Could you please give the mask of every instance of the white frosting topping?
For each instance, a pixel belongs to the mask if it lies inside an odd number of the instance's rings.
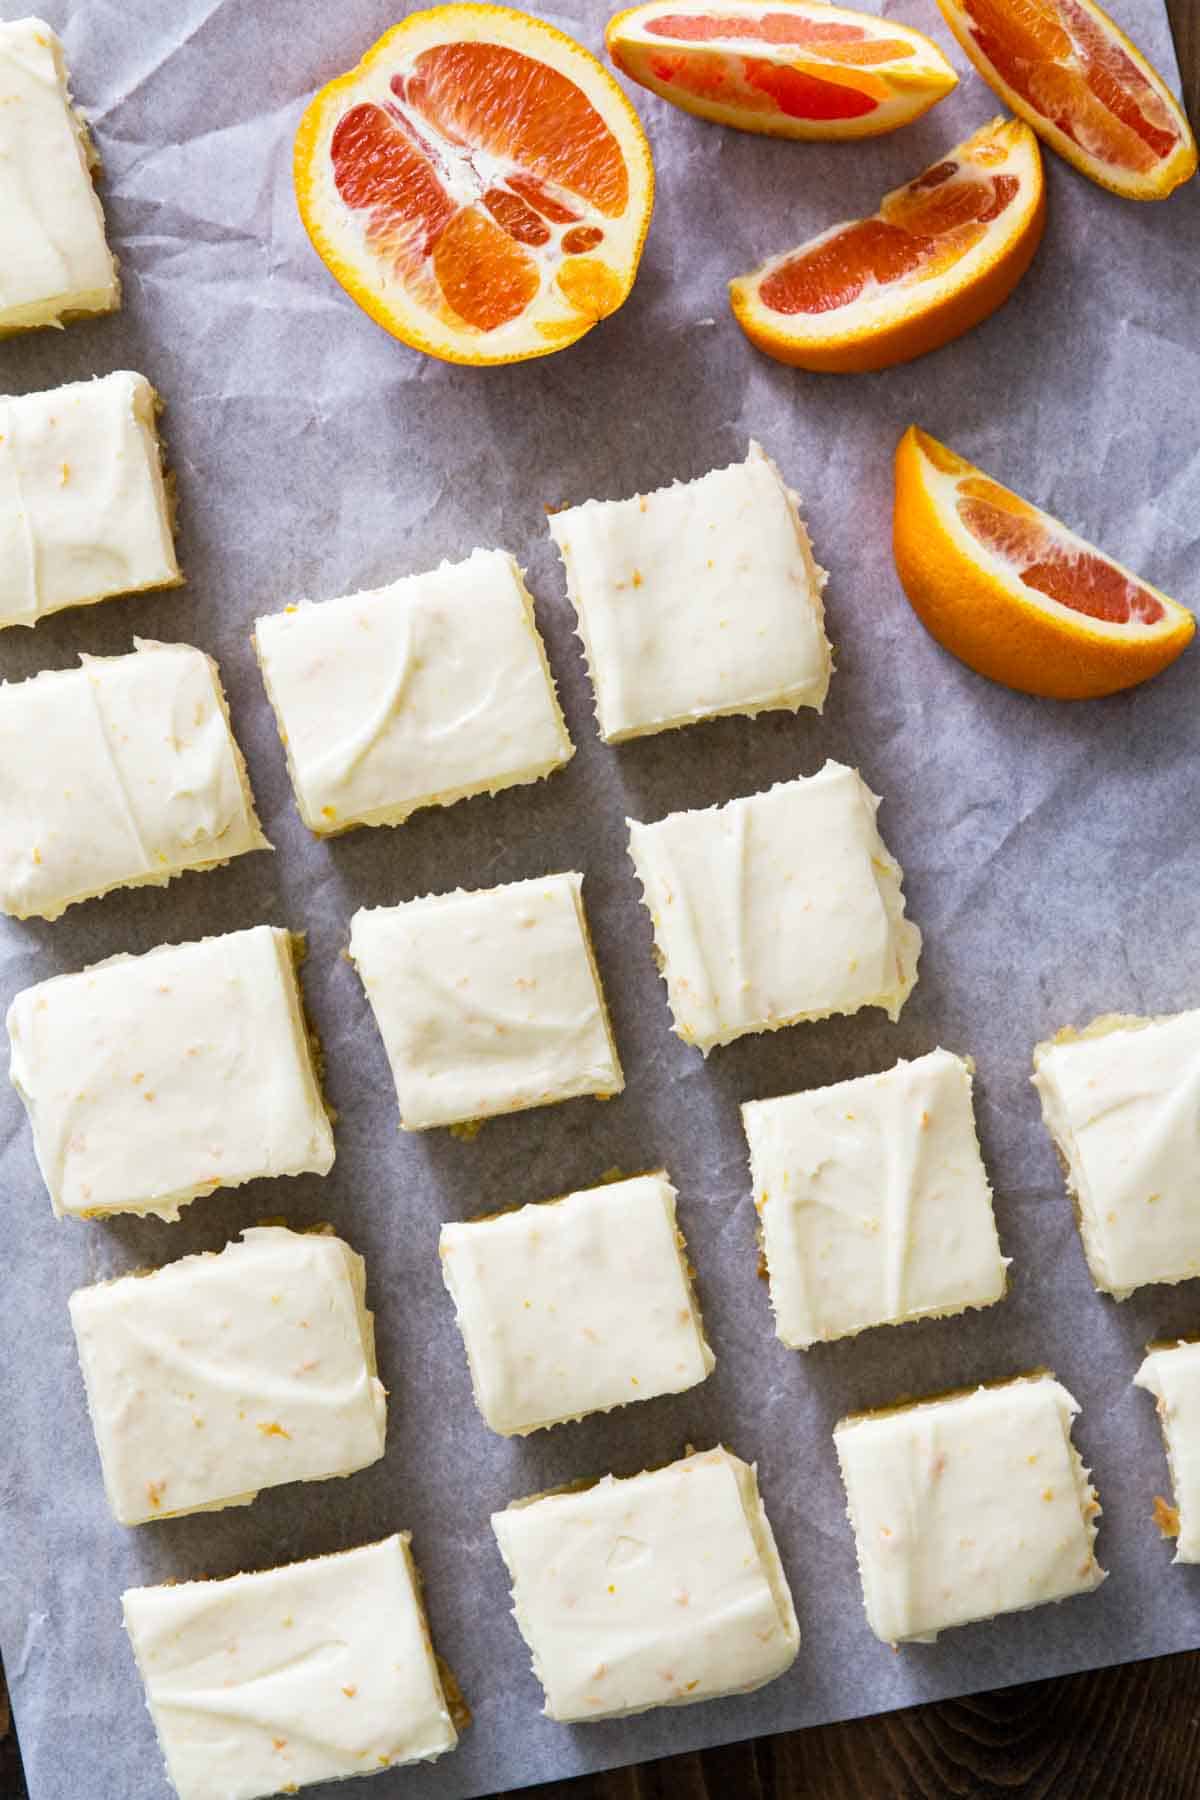
[[[0,24],[0,332],[59,322],[66,314],[108,312],[120,303],[116,266],[106,243],[103,214],[92,181],[90,140],[71,102],[62,47],[52,28],[37,17]]]
[[[405,1129],[416,1130],[477,1119],[583,1095],[612,1095],[625,1085],[591,952],[578,873],[565,873],[483,891],[432,895],[396,907],[359,910],[351,921],[350,952],[362,978],[385,1043]]]
[[[676,1221],[675,1190],[662,1172],[581,1191],[479,1221],[445,1224],[440,1239],[443,1275],[454,1301],[470,1364],[477,1403],[490,1428],[505,1435],[519,1434],[661,1394],[677,1392],[703,1381],[714,1365],[691,1286]]]
[[[401,824],[414,810],[541,779],[573,755],[527,592],[514,559],[502,551],[478,549],[465,561],[406,578],[381,589],[316,604],[308,602],[257,621],[255,639],[264,679],[285,744],[301,816],[314,832],[333,834],[355,824]]]
[[[82,657],[79,669],[44,672],[25,682],[0,685],[0,909],[15,916],[57,918],[69,904],[125,886],[165,882],[188,868],[212,868],[237,855],[269,846],[259,826],[242,760],[230,729],[217,665],[199,649],[135,639],[135,653],[112,658]]]
[[[252,1500],[260,1489],[292,1481],[349,1475],[384,1454],[386,1397],[375,1371],[373,1317],[366,1307],[364,1261],[337,1237],[259,1226],[220,1253],[188,1256],[154,1273],[133,1275],[77,1290],[69,1301],[110,1506],[124,1525]]]
[[[1200,1272],[1200,1010],[1154,1019],[1111,1015],[1096,1020],[1083,1033],[1065,1032],[1034,1050],[1034,1070],[1045,1122],[1065,1163],[1089,1266],[1095,1286],[1122,1299],[1143,1283],[1181,1281]]]
[[[988,1305],[1004,1297],[1006,1277],[993,1217],[991,1191],[976,1137],[969,1067],[963,1060],[941,1049],[876,1075],[742,1107],[778,1336],[792,1348],[851,1335],[867,1327]]]
[[[323,1781],[437,1757],[458,1742],[431,1647],[407,1532],[345,1552],[228,1579],[129,1589],[123,1596],[124,1617],[172,1784],[181,1800],[251,1800]]]
[[[609,1475],[593,1486],[516,1503],[492,1516],[492,1525],[513,1581],[514,1612],[546,1695],[545,1713],[560,1722],[594,1720],[750,1691],[780,1676],[796,1658],[800,1638],[791,1595],[759,1493],[753,1467],[719,1447],[622,1481]]]
[[[830,760],[819,773],[710,809],[676,813],[651,826],[629,820],[630,850],[651,916],[677,1035],[705,1051],[743,1035],[878,1004],[895,1020],[915,983],[921,933],[905,917],[900,870],[879,835],[874,818],[879,802],[856,771]]]
[[[745,462],[620,503],[594,501],[550,515],[549,527],[562,556],[595,691],[601,735],[611,742],[721,714],[753,713],[772,708],[823,707],[832,670],[820,592],[826,577],[816,564],[797,502],[760,446],[752,442]]]
[[[143,376],[122,370],[109,376],[15,398],[0,398],[0,626],[32,625],[43,616],[67,607],[94,603],[116,595],[178,584],[180,576],[155,424],[155,393]]]
[[[1149,1352],[1134,1378],[1135,1385],[1155,1394],[1169,1463],[1177,1521],[1175,1562],[1200,1563],[1200,1343],[1181,1342],[1175,1347],[1158,1346]]]
[[[219,1187],[235,1186],[257,1177],[328,1171],[334,1156],[332,1133],[314,1073],[295,969],[294,939],[283,929],[263,926],[130,956],[117,956],[80,971],[55,977],[17,993],[9,1009],[10,1075],[29,1113],[36,1155],[57,1216],[84,1217],[127,1211],[177,1219],[180,1206]]]
[[[1093,1556],[1099,1502],[1069,1435],[1078,1404],[1052,1375],[1017,1380],[953,1397],[843,1420],[833,1433],[855,1536],[867,1618],[875,1635],[885,1642],[931,1641],[941,1630],[1058,1600],[1096,1588],[1106,1575]]]

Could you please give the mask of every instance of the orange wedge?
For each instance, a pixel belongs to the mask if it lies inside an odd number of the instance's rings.
[[[995,119],[906,186],[890,192],[872,217],[838,225],[730,283],[731,304],[739,324],[757,347],[778,360],[815,371],[858,372],[891,366],[939,348],[991,314],[1010,294],[1035,254],[1045,224],[1042,164],[1035,135],[1019,121]]]
[[[937,0],[946,21],[984,80],[1061,155],[1099,184],[1123,196],[1146,200],[1163,198],[1197,171],[1197,147],[1184,113],[1159,74],[1094,0]]]
[[[694,115],[746,131],[798,139],[840,139],[878,135],[904,125],[924,113],[956,85],[957,76],[936,45],[922,34],[890,21],[815,0],[656,0],[615,15],[606,31],[606,45],[615,65],[633,80]]]
[[[592,55],[559,31],[523,13],[491,5],[460,4],[413,13],[381,38],[355,68],[319,91],[304,113],[295,142],[294,177],[300,214],[315,248],[342,287],[384,328],[411,346],[453,363],[493,364],[536,357],[567,346],[622,304],[633,284],[653,202],[653,171],[649,147],[636,115],[615,81]]]
[[[1106,695],[1143,682],[1175,661],[1196,631],[1192,614],[914,425],[901,438],[895,457],[894,555],[901,582],[916,613],[934,638],[972,669],[1012,689],[1058,699],[1081,699]]]

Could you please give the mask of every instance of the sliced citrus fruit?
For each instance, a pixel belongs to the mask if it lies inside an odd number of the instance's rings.
[[[304,113],[295,142],[294,173],[300,216],[317,251],[345,290],[387,331],[420,350],[452,362],[491,364],[539,356],[568,345],[623,303],[635,278],[654,195],[650,150],[636,114],[612,77],[589,52],[549,25],[515,10],[484,4],[452,4],[412,14],[382,37],[355,68],[319,91]]]
[[[834,139],[878,135],[905,124],[924,113],[956,85],[957,76],[934,42],[910,28],[819,0],[656,0],[616,14],[606,29],[606,45],[615,64],[632,79],[689,112],[719,124],[768,135],[802,139]]]
[[[940,347],[989,315],[1007,298],[1034,256],[1045,223],[1041,159],[1034,134],[1019,121],[995,119],[907,185],[888,194],[872,217],[838,225],[730,283],[731,303],[738,322],[757,347],[780,361],[817,371],[854,372],[887,367]]]
[[[900,440],[895,459],[894,555],[900,579],[912,607],[935,639],[975,671],[1019,691],[1060,699],[1096,698],[1137,684],[1160,672],[1180,655],[1195,634],[1194,615],[1086,542],[1056,520],[998,483],[915,425]]]
[[[1135,199],[1161,199],[1197,171],[1197,147],[1183,110],[1159,74],[1094,0],[937,0],[947,23],[985,81],[1060,154],[1102,186]]]

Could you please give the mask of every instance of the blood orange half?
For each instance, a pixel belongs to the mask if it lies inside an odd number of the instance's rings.
[[[685,110],[710,121],[753,132],[799,139],[833,139],[878,135],[905,124],[924,113],[956,85],[955,73],[934,42],[908,27],[818,0],[656,0],[615,15],[606,30],[606,44],[616,66],[632,79]]]
[[[573,342],[624,301],[634,281],[653,200],[653,173],[649,148],[636,115],[614,80],[586,50],[550,26],[522,13],[490,5],[460,4],[414,13],[380,39],[356,68],[319,91],[302,117],[295,144],[294,175],[300,213],[313,245],[342,286],[384,329],[418,349],[456,363],[501,363],[545,354]]]
[[[1036,253],[1045,220],[1041,159],[1034,134],[1019,121],[995,119],[904,187],[890,192],[872,217],[838,225],[730,284],[731,304],[739,323],[757,347],[781,361],[816,371],[858,372],[891,366],[942,346],[988,316],[1006,299]]]
[[[1053,518],[993,479],[914,425],[901,438],[895,461],[894,555],[901,582],[916,613],[937,641],[977,672],[1013,689],[1063,700],[1097,697],[1135,685],[1162,671],[1186,649],[1196,631],[1193,614],[1108,557]]]
[[[1184,113],[1160,75],[1094,0],[937,0],[946,21],[984,79],[1051,146],[1097,183],[1131,199],[1161,199],[1197,171],[1197,147]]]

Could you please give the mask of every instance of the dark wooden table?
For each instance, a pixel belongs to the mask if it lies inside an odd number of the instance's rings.
[[[523,1800],[933,1800],[983,1800],[984,1796],[1026,1797],[1030,1800],[1200,1800],[1200,1654],[1190,1652],[1131,1665],[1023,1685],[975,1697],[914,1707],[876,1718],[810,1729],[521,1791]],[[1200,0],[1165,0],[1175,36],[1189,116],[1200,131]],[[0,1667],[0,1800],[28,1799]]]

